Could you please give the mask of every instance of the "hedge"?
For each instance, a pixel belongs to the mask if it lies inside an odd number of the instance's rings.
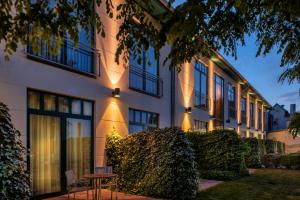
[[[249,150],[245,155],[246,166],[252,168],[261,168],[262,166],[261,157],[264,153],[264,142],[256,138],[243,138],[244,142],[249,146]]]
[[[212,178],[222,180],[234,179],[242,175],[247,174],[245,162],[244,158],[244,154],[246,151],[246,147],[242,141],[234,131],[228,130],[217,130],[204,134],[197,132],[188,132],[187,135],[191,145],[195,152],[195,160],[197,164],[198,169],[202,178]]]
[[[285,150],[285,144],[281,142],[277,141],[270,140],[266,140],[265,143],[266,148],[266,152],[267,154],[274,153],[284,154]]]
[[[129,136],[123,139],[116,137],[116,133],[111,134],[107,139],[106,145],[107,163],[113,166],[114,172],[119,175],[118,185],[119,185],[121,191],[149,196],[172,199],[191,199],[195,197],[198,187],[198,176],[194,160],[193,152],[183,131],[177,128],[167,128],[163,129],[153,129]]]
[[[299,170],[300,168],[300,153],[292,153],[294,154],[282,155],[280,159],[280,164],[281,166],[286,168],[289,169],[295,169]]]

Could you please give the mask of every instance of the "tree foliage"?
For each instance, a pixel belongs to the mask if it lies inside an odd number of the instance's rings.
[[[295,0],[187,0],[172,9],[171,7],[175,0],[168,0],[169,6],[164,14],[156,15],[153,21],[147,13],[154,13],[156,8],[151,0],[138,1],[134,0],[125,0],[114,7],[113,0],[75,0],[71,1],[55,0],[18,1],[8,0],[0,2],[0,40],[4,40],[6,45],[5,51],[10,54],[16,50],[18,42],[25,43],[29,41],[37,48],[36,42],[41,37],[50,44],[52,37],[58,38],[60,42],[67,32],[69,36],[76,43],[78,39],[78,34],[80,27],[88,32],[91,24],[104,38],[105,28],[98,12],[94,10],[94,5],[105,7],[107,16],[123,22],[116,37],[119,43],[116,53],[117,64],[121,58],[128,63],[129,48],[132,54],[140,58],[142,51],[153,45],[157,53],[166,43],[170,45],[171,49],[165,61],[170,61],[170,67],[175,67],[179,72],[182,64],[200,56],[210,57],[215,55],[215,51],[222,50],[228,55],[236,56],[237,50],[237,45],[244,45],[245,35],[256,34],[258,47],[257,56],[268,54],[272,48],[276,48],[282,56],[281,65],[285,70],[279,80],[287,80],[290,84],[294,81],[300,81],[300,67],[299,63],[300,47],[299,33],[300,29],[300,2]],[[11,13],[15,9],[15,14]],[[27,30],[29,26],[31,31]],[[115,11],[116,15],[112,16]]]
[[[300,113],[298,112],[296,112],[292,117],[288,127],[289,131],[289,133],[293,135],[294,138],[298,136],[300,136]]]
[[[26,152],[20,140],[20,132],[15,129],[11,122],[11,119],[8,110],[7,106],[0,102],[0,200],[29,199],[30,195],[29,171],[28,173],[25,168],[25,164],[24,156]]]

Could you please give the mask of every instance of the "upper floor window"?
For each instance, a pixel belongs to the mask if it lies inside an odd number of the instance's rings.
[[[196,61],[195,66],[194,77],[195,81],[194,85],[195,101],[195,106],[203,108],[207,108],[208,101],[207,100],[207,83],[208,79],[207,72],[207,67],[206,67],[201,63]]]
[[[242,123],[246,123],[246,98],[241,98],[241,121]]]
[[[163,88],[162,89],[163,83],[159,76],[159,62],[157,58],[156,60],[155,52],[154,48],[150,47],[147,51],[143,51],[141,56],[141,60],[139,60],[139,59],[136,55],[130,54],[130,58],[129,79],[129,87],[136,90],[144,92],[151,95],[158,96],[162,96]]]
[[[235,120],[236,116],[236,92],[235,87],[231,84],[229,82],[228,87],[228,110],[229,118],[234,118]]]
[[[78,72],[82,72],[88,74],[95,74],[94,65],[94,55],[96,52],[92,46],[94,42],[94,31],[92,26],[90,26],[90,30],[87,32],[80,28],[78,35],[78,44],[76,47],[68,34],[69,33],[65,33],[61,46],[56,53],[52,50],[58,46],[58,42],[56,38],[54,38],[49,42],[47,42],[42,39],[38,40],[37,48],[33,49],[33,45],[30,43],[27,44],[27,53],[30,58],[41,61],[73,71]],[[53,7],[57,1],[52,0],[48,3],[49,7]],[[34,1],[31,2],[34,3]],[[76,15],[76,13],[73,14]]]
[[[130,108],[129,111],[129,132],[130,134],[142,131],[152,127],[153,128],[158,127],[159,121],[159,114],[151,112],[143,111],[135,109]]]
[[[252,103],[250,103],[250,127],[253,127],[254,125],[254,104]]]
[[[214,97],[215,97],[214,107],[216,108],[214,110],[215,114],[215,121],[214,119],[216,129],[223,129],[224,127],[224,79],[221,77],[215,74],[214,79],[214,84],[215,88],[214,89],[215,93]]]

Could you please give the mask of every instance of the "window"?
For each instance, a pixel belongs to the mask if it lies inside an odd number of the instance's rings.
[[[29,122],[28,133],[28,149],[30,149],[29,165],[31,180],[31,187],[34,196],[36,196],[64,191],[66,187],[65,182],[65,176],[62,172],[73,169],[78,179],[82,177],[84,173],[91,173],[93,165],[93,111],[93,102],[91,101],[43,92],[30,90],[28,93],[28,118]]]
[[[78,40],[78,45],[76,48],[73,42],[70,38],[67,33],[65,33],[62,45],[60,49],[59,49],[57,53],[52,52],[50,49],[58,45],[58,44],[55,38],[49,44],[40,38],[37,45],[38,47],[37,51],[34,51],[31,44],[28,42],[27,48],[27,52],[29,57],[40,61],[45,61],[50,64],[74,71],[81,72],[89,74],[94,74],[94,49],[90,46],[93,42],[94,32],[91,26],[89,33],[82,29],[79,31]],[[55,1],[51,1],[49,6],[54,6]],[[32,0],[31,3],[35,3]]]
[[[142,52],[141,59],[142,57],[141,62],[138,62],[138,59],[136,55],[130,54],[130,58],[129,79],[129,87],[132,89],[143,92],[150,95],[159,96],[159,97],[163,95],[163,87],[162,89],[163,84],[162,80],[159,77],[159,63],[157,59],[155,57],[155,53],[154,48],[150,47],[147,51]]]
[[[195,106],[203,108],[207,108],[208,101],[207,100],[207,83],[208,79],[207,74],[207,69],[203,64],[196,61],[195,65],[194,80],[195,78],[194,88],[195,102]]]
[[[231,84],[229,82],[228,87],[228,112],[229,118],[234,118],[235,120],[236,116],[236,92],[235,87]]]
[[[261,131],[262,127],[262,115],[261,117],[262,113],[261,109],[258,109],[258,129],[260,129]]]
[[[195,119],[194,122],[194,131],[198,131],[202,133],[206,133],[207,131],[207,122],[202,121],[198,120]]]
[[[254,125],[254,104],[252,103],[250,103],[250,127],[253,127]]]
[[[130,108],[129,111],[129,132],[130,134],[142,131],[152,127],[153,128],[154,128],[158,127],[159,119],[159,114],[151,112],[143,111]]]
[[[215,94],[214,93],[215,100],[214,104],[215,110],[214,108],[215,114],[215,121],[214,119],[216,129],[223,129],[224,127],[224,82],[223,78],[215,74],[214,79],[214,84],[215,90],[214,88]]]
[[[241,98],[241,122],[245,124],[246,124],[246,106],[247,108],[246,103],[246,98]]]

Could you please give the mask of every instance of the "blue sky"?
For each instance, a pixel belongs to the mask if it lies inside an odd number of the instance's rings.
[[[246,38],[246,46],[239,46],[237,53],[237,59],[230,56],[223,55],[254,87],[273,105],[277,102],[281,105],[285,105],[285,107],[289,112],[290,104],[295,103],[298,111],[300,111],[300,84],[295,82],[289,86],[286,82],[284,83],[278,83],[278,78],[283,71],[280,65],[281,56],[276,54],[276,49],[273,49],[269,54],[264,57],[260,56],[259,58],[255,56],[257,50],[256,41],[255,35]],[[179,4],[185,0],[177,0],[174,5]]]

